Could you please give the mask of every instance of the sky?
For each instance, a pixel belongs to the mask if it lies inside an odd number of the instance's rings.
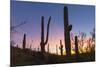
[[[63,22],[64,24],[63,15],[63,10],[64,6],[68,6],[69,24],[72,24],[72,28],[71,32],[74,34],[78,34],[79,30],[80,32],[84,32],[88,35],[86,36],[90,36],[90,31],[92,31],[92,30],[95,26],[95,8],[94,6],[84,5],[80,5],[64,4],[54,4],[46,3],[30,2],[14,1],[12,1],[11,4],[11,26],[15,26],[25,21],[26,21],[26,24],[24,24],[21,26],[16,28],[17,33],[11,33],[11,40],[12,40],[21,47],[23,45],[21,45],[24,33],[26,33],[27,37],[26,35],[27,41],[27,47],[30,47],[31,43],[32,45],[32,49],[35,48],[36,48],[40,45],[41,33],[41,17],[44,16],[45,35],[45,40],[46,38],[46,29],[49,18],[51,15],[51,21],[50,25],[49,38],[48,42],[50,45],[50,49],[51,47],[50,51],[53,53],[55,53],[56,47],[57,44],[59,48],[60,42],[61,39],[64,46],[64,26]]]

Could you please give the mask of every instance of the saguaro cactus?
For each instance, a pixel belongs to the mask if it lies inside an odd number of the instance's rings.
[[[48,41],[49,31],[49,27],[51,19],[51,17],[49,18],[47,26],[47,31],[46,40],[44,42],[44,17],[42,15],[42,19],[41,22],[42,20],[41,25],[41,43],[40,41],[41,51],[43,53],[45,53],[45,45],[46,45]]]
[[[68,21],[69,23],[68,18],[68,9],[66,5],[64,8],[64,33],[65,43],[65,47],[67,56],[70,56],[71,54],[71,49],[70,36],[70,32],[72,28],[72,25],[69,25]]]
[[[60,48],[61,55],[63,55],[63,47],[61,39],[60,41],[60,45],[59,50]]]
[[[24,34],[23,41],[23,49],[25,49],[26,43],[26,34]]]
[[[58,48],[56,44],[56,53],[58,56]]]
[[[32,44],[30,44],[30,51],[32,48]]]
[[[79,54],[78,49],[78,40],[76,35],[75,38],[75,52],[77,56]]]
[[[38,45],[38,51],[40,51],[40,47]]]
[[[17,43],[17,48],[19,48],[18,45]]]
[[[48,47],[47,50],[49,54],[49,45],[48,43]]]

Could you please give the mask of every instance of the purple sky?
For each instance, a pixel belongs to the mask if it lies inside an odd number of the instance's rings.
[[[18,43],[21,48],[22,38],[23,40],[23,34],[26,33],[27,37],[27,47],[29,47],[31,43],[34,49],[35,46],[36,48],[40,45],[40,41],[41,35],[40,37],[41,31],[41,16],[44,16],[45,30],[46,33],[46,28],[47,22],[50,16],[51,16],[50,31],[49,39],[48,44],[49,42],[51,49],[52,47],[51,51],[55,52],[56,44],[59,46],[60,40],[61,38],[63,45],[64,43],[64,35],[63,14],[63,10],[64,6],[68,6],[69,22],[70,25],[71,23],[73,27],[71,32],[75,34],[77,34],[80,30],[80,32],[84,32],[88,35],[86,36],[90,36],[90,31],[92,31],[92,30],[95,26],[95,8],[94,6],[80,5],[58,4],[43,3],[29,2],[13,1],[11,3],[11,25],[14,26],[19,24],[24,21],[28,22],[27,23],[15,29],[15,30],[19,32],[17,33],[11,33],[11,40],[14,40],[16,43],[17,45]]]

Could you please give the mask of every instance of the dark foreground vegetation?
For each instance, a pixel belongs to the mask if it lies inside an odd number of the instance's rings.
[[[65,63],[69,63],[84,62],[95,61],[95,53],[94,52],[90,53],[80,54],[77,56],[73,55],[69,57],[58,55],[47,53],[46,54],[46,58],[47,56],[46,61],[43,59],[43,54],[42,56],[41,52],[32,51],[28,49],[24,50],[19,48],[13,47],[11,47],[11,66],[16,66],[31,65],[35,65],[48,64],[52,64]]]

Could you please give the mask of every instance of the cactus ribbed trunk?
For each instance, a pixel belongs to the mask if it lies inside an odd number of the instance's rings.
[[[71,54],[71,47],[70,36],[70,32],[72,28],[72,25],[69,25],[68,16],[68,9],[66,5],[64,8],[64,33],[65,43],[65,47],[67,56],[70,56]]]
[[[40,44],[41,48],[41,52],[44,53],[45,53],[45,45],[46,45],[48,41],[49,31],[49,27],[51,19],[51,16],[49,19],[47,26],[47,31],[46,40],[44,42],[44,17],[42,16],[41,22],[42,20],[41,25],[41,43]]]
[[[40,43],[41,47],[41,51],[44,52],[45,52],[44,45],[44,17],[42,15],[42,19],[41,22],[42,20],[41,27],[41,45]]]
[[[76,35],[75,37],[75,53],[76,61],[78,61],[79,57],[78,45],[78,39]]]
[[[76,35],[75,38],[75,52],[77,56],[79,54],[78,49],[78,40]]]
[[[23,49],[25,49],[26,43],[26,34],[24,34],[23,41]]]

